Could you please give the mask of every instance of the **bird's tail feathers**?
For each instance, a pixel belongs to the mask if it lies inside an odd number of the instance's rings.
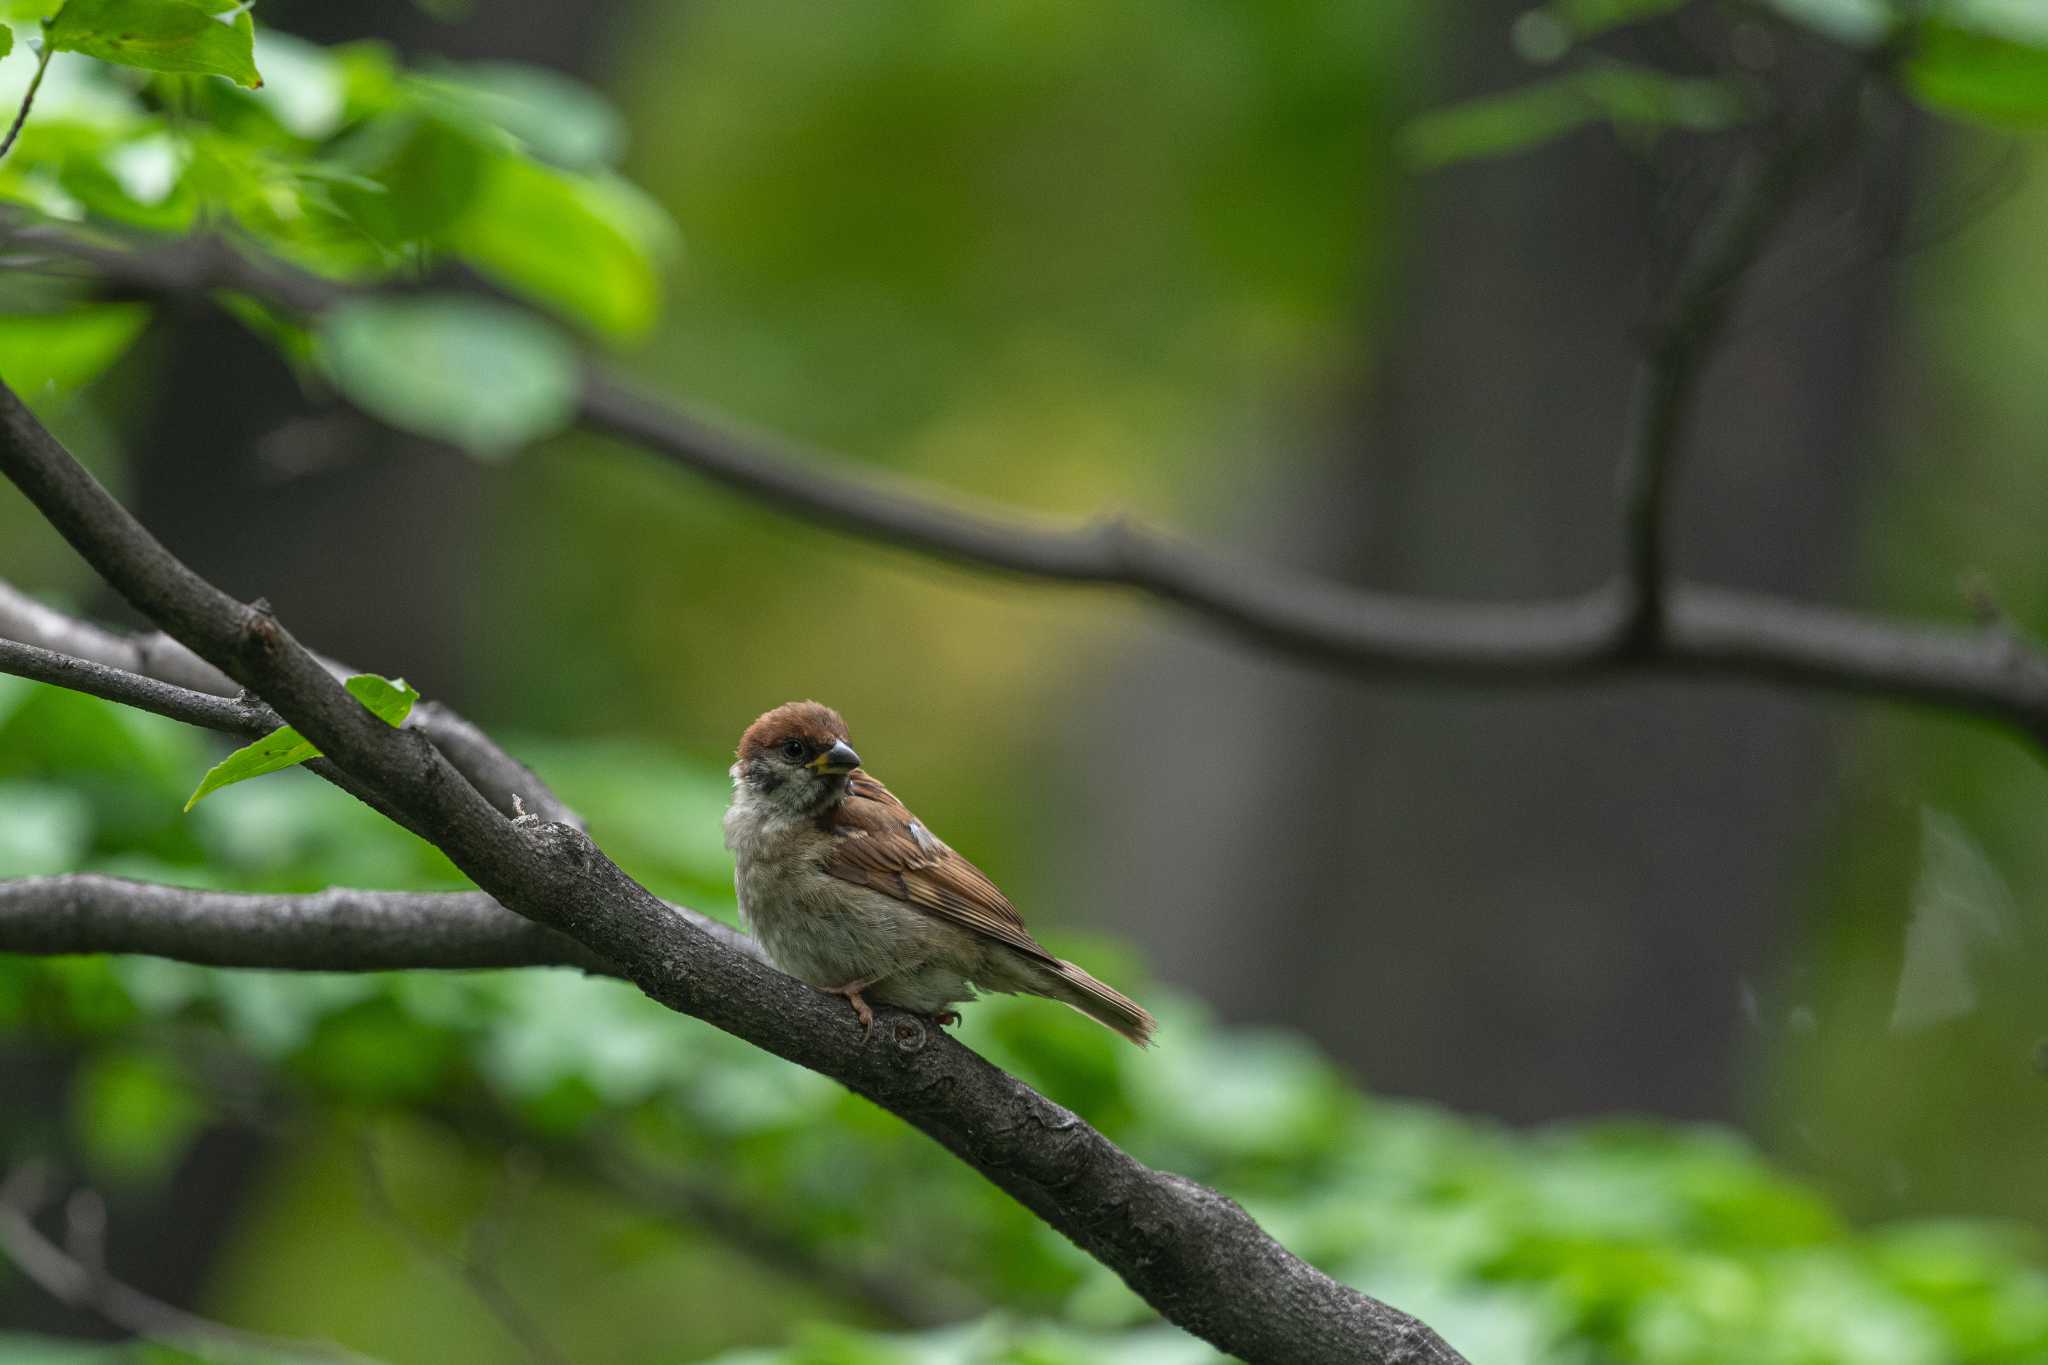
[[[1045,971],[1046,994],[1101,1023],[1141,1047],[1149,1046],[1156,1031],[1156,1021],[1143,1007],[1071,962],[1062,960],[1056,968]]]

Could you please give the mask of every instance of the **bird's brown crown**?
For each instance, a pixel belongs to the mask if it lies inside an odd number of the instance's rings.
[[[791,739],[801,740],[809,749],[823,750],[848,737],[847,726],[835,710],[814,700],[788,702],[761,715],[745,731],[738,746],[737,757],[742,763],[778,749]]]

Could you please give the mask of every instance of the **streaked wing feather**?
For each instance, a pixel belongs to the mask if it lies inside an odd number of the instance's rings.
[[[842,881],[863,885],[926,910],[999,941],[1051,966],[1060,963],[1030,936],[1014,908],[986,875],[931,834],[881,783],[859,770],[849,778],[848,797],[830,814],[828,828],[835,838],[823,870]]]

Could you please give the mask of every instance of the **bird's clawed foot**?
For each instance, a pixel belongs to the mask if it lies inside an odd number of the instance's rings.
[[[871,1035],[874,1022],[874,1013],[861,994],[862,990],[873,984],[873,980],[861,980],[836,988],[822,988],[825,993],[839,995],[847,999],[853,1008],[863,1028],[863,1042]]]
[[[961,1016],[956,1010],[944,1009],[934,1013],[931,1017],[935,1023],[942,1027],[950,1027],[961,1023]]]

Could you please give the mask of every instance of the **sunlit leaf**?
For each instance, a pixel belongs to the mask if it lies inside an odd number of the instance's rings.
[[[475,207],[449,233],[450,245],[477,268],[509,288],[598,331],[623,338],[639,337],[653,325],[661,302],[661,270],[673,247],[673,228],[660,210],[635,188],[618,179],[573,175],[509,154],[493,159]]]
[[[456,297],[366,300],[344,304],[324,318],[320,332],[321,354],[340,389],[364,409],[394,425],[456,444],[479,456],[500,456],[562,428],[573,414],[581,372],[573,346],[544,320],[494,302]]]
[[[221,75],[252,89],[263,85],[253,58],[253,25],[246,8],[195,0],[69,0],[44,32],[52,50],[76,52],[110,62],[162,72]]]
[[[289,768],[321,756],[318,749],[288,725],[235,751],[209,771],[183,807],[188,813],[203,797],[228,785]],[[363,674],[347,678],[345,688],[375,715],[396,727],[403,722],[420,694],[401,679],[387,679],[377,675]]]

